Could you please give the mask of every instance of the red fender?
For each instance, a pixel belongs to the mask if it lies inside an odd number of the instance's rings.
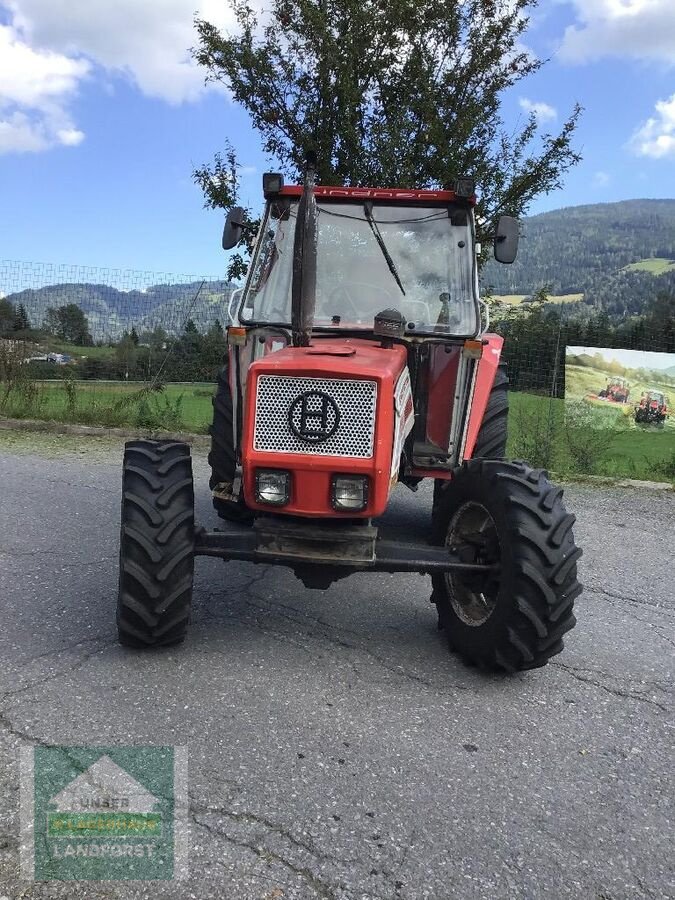
[[[504,340],[500,335],[490,333],[483,336],[482,356],[478,363],[476,372],[474,393],[470,410],[464,454],[464,459],[470,459],[473,454],[494,383],[502,351]]]

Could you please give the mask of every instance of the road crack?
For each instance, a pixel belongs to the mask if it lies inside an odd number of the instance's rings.
[[[86,639],[64,648],[40,655],[25,663],[21,668],[24,668],[36,660],[42,659],[54,654],[61,654],[87,643],[97,642],[100,646],[85,653],[67,667],[55,672],[51,672],[46,676],[34,680],[18,688],[1,693],[3,705],[8,699],[13,698],[29,691],[36,687],[40,686],[78,670],[88,661],[105,647],[115,645],[118,641],[100,636],[96,638]]]
[[[205,829],[211,834],[222,838],[233,845],[250,851],[258,858],[268,863],[278,863],[296,876],[302,878],[315,892],[318,896],[327,900],[339,900],[334,888],[325,881],[314,874],[308,867],[295,864],[282,855],[265,847],[260,846],[252,842],[237,838],[223,830],[198,817],[191,807],[191,819],[196,825]],[[236,821],[254,821],[260,824],[265,824],[269,820],[261,819],[251,814],[234,814],[224,810],[210,810],[207,806],[205,811],[220,813]],[[283,835],[293,843],[307,849],[305,845],[294,840],[282,827],[273,825],[273,830],[277,833]],[[235,818],[240,815],[245,816],[243,820]],[[316,856],[312,850],[308,851]]]
[[[584,586],[584,592],[598,595],[606,599],[610,602],[614,600],[654,610],[669,616],[675,615],[675,611],[661,605],[642,599],[619,594],[600,587],[596,587],[586,583]]]
[[[591,677],[584,673],[589,671],[597,675],[602,675],[607,674],[593,670],[584,670],[570,666],[555,660],[550,660],[549,665],[562,670],[577,680],[594,686],[612,695],[645,703],[654,706],[664,712],[669,712],[669,708],[657,700],[646,696],[640,693],[608,685]],[[658,688],[665,693],[667,693],[664,688]]]

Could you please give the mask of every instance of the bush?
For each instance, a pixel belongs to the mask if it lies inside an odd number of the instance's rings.
[[[510,457],[526,461],[535,468],[551,469],[555,464],[556,445],[559,437],[559,416],[558,401],[552,400],[548,403],[539,402],[529,405],[524,396],[509,417],[509,443],[508,452]]]
[[[608,416],[609,410],[597,410],[583,401],[570,402],[565,405],[565,441],[573,471],[590,474],[596,473],[599,465],[615,442],[618,435],[626,430],[626,419],[620,411]]]
[[[653,467],[655,473],[659,476],[664,477],[668,480],[675,482],[675,452],[673,452],[670,457],[665,458],[655,463]]]
[[[165,394],[151,394],[146,391],[140,396],[134,424],[140,428],[151,430],[160,430],[179,431],[182,427],[182,406],[183,394],[178,395],[173,402]]]

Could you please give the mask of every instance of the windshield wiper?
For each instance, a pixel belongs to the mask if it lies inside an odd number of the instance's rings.
[[[388,251],[381,234],[372,214],[373,202],[367,201],[364,205],[364,210],[366,218],[375,237],[386,261],[389,269],[401,291],[404,297],[406,292],[403,286],[394,262]]]

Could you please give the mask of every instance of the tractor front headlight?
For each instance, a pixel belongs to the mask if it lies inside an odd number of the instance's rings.
[[[290,495],[290,472],[282,470],[276,470],[258,469],[256,472],[256,500],[260,503],[277,506],[282,506],[288,503]]]
[[[368,478],[363,476],[354,476],[334,475],[332,481],[332,505],[336,510],[345,511],[362,511],[368,504]]]

